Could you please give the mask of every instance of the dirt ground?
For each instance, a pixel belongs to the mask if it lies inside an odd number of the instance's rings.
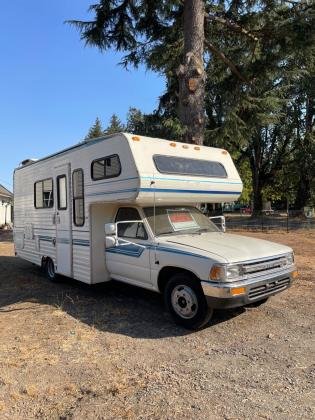
[[[208,327],[198,332],[188,332],[174,325],[164,309],[161,297],[157,294],[115,283],[91,287],[66,279],[59,283],[49,283],[35,266],[14,257],[13,245],[9,234],[0,234],[0,419],[246,419],[314,419],[314,320],[315,232],[300,232],[288,233],[250,233],[250,235],[286,244],[294,248],[300,276],[292,288],[272,298],[261,308],[218,311]]]

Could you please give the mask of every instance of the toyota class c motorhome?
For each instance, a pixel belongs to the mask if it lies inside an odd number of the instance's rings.
[[[164,294],[166,305],[176,322],[188,328],[199,328],[206,324],[215,308],[229,308],[253,303],[260,304],[271,296],[288,288],[296,274],[292,249],[275,243],[221,232],[196,206],[200,203],[214,203],[236,201],[242,191],[242,182],[230,156],[225,150],[121,133],[87,141],[40,160],[26,160],[14,171],[14,238],[16,255],[42,267],[49,279],[54,280],[59,273],[89,284],[104,282],[113,279],[156,291]]]

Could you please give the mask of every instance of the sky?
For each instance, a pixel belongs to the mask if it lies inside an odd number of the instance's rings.
[[[136,107],[148,113],[158,106],[158,98],[163,92],[165,85],[162,77],[143,68],[126,70],[118,65],[121,56],[111,50],[102,54],[95,48],[85,47],[76,29],[63,22],[68,19],[88,19],[92,17],[87,14],[88,5],[98,2],[94,0],[57,0],[51,1],[31,0],[2,1],[1,9],[0,46],[0,183],[11,190],[13,169],[25,158],[40,158],[75,144],[84,138],[96,117],[100,118],[105,129],[111,115],[115,112],[123,122],[130,106]]]

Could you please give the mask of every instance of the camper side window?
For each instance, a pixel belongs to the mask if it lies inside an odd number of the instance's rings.
[[[85,220],[84,197],[84,178],[82,169],[75,169],[72,174],[73,192],[73,221],[76,226],[83,226]]]
[[[121,172],[121,165],[119,157],[117,154],[109,156],[100,159],[94,160],[91,165],[91,176],[93,180],[98,180],[111,178],[119,176]]]
[[[53,206],[53,182],[52,178],[51,178],[39,181],[34,184],[34,205],[36,209],[48,208],[52,208]]]

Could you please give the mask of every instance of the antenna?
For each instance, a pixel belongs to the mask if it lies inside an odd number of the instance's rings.
[[[153,204],[153,226],[154,236],[156,236],[156,220],[155,222],[156,214],[156,204],[155,187],[155,180],[152,180],[150,184],[150,187],[154,186],[153,199],[154,197]],[[154,178],[154,173],[153,176]]]
[[[156,262],[156,246],[157,248],[156,239],[156,193],[155,186],[154,171],[153,174],[153,179],[150,184],[150,187],[154,186],[153,199],[154,197],[153,204],[153,230],[155,242],[154,246],[155,260]]]

